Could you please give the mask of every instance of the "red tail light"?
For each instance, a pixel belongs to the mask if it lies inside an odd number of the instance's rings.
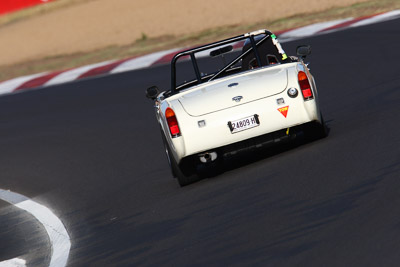
[[[307,76],[305,72],[301,71],[299,71],[298,74],[298,81],[303,95],[304,99],[312,99],[313,97],[313,96],[310,84]]]
[[[167,120],[167,122],[170,132],[172,136],[176,136],[180,134],[180,130],[178,124],[174,111],[170,108],[167,108],[165,112],[165,116]]]

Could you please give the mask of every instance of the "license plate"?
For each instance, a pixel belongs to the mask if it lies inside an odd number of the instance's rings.
[[[259,126],[260,123],[257,114],[251,116],[236,120],[228,122],[228,125],[231,131],[231,133],[236,133],[245,130],[255,127]]]

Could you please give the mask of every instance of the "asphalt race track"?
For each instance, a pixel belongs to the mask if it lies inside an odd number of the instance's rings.
[[[398,266],[400,261],[400,119],[400,76],[399,65],[400,19],[314,37],[283,44],[287,53],[293,55],[297,44],[311,44],[313,51],[308,60],[317,82],[324,115],[330,129],[330,137],[318,141],[283,147],[264,154],[228,162],[224,173],[183,188],[170,176],[151,102],[144,97],[144,89],[154,84],[162,88],[169,87],[169,67],[164,66],[80,81],[0,98],[0,187],[26,196],[50,208],[64,224],[72,241],[68,266]],[[0,261],[16,258],[26,259],[27,266],[49,266],[51,246],[42,225],[28,213],[0,200]]]

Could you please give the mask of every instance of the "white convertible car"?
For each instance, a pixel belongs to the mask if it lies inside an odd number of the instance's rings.
[[[314,79],[303,60],[311,51],[310,46],[298,46],[296,58],[287,56],[274,34],[266,30],[259,30],[184,51],[175,55],[171,62],[171,89],[162,92],[155,86],[146,89],[146,96],[155,102],[156,117],[160,126],[166,153],[173,176],[177,178],[180,185],[184,186],[199,180],[198,169],[199,165],[213,165],[225,158],[241,152],[264,147],[301,136],[320,138],[327,136],[327,130],[321,114],[318,102],[318,94]]]

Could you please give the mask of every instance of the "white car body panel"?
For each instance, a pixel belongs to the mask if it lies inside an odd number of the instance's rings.
[[[159,121],[171,147],[173,156],[178,163],[185,157],[208,151],[212,151],[220,147],[276,131],[313,121],[321,121],[318,103],[318,96],[313,79],[306,66],[300,62],[264,67],[202,84],[164,99],[162,94],[159,99]],[[250,116],[255,114],[259,115],[260,125],[253,128],[232,134],[228,126],[228,122]],[[308,73],[314,97],[313,99],[304,101],[297,78],[297,74],[300,70]],[[168,107],[172,108],[176,115],[181,132],[181,136],[172,138],[163,115]],[[299,95],[295,98],[288,97],[287,90],[292,87],[299,91]],[[284,107],[289,107],[286,117],[278,110]],[[239,103],[231,99],[236,96],[244,96]],[[205,127],[199,127],[198,122],[205,121]],[[278,104],[277,100],[284,98],[284,103]],[[238,86],[227,87],[233,83],[238,83]]]
[[[187,113],[192,116],[199,116],[204,115],[204,112],[210,113],[236,106],[238,104],[242,105],[259,99],[265,97],[279,93],[286,89],[287,85],[287,68],[270,68],[272,67],[261,70],[244,72],[237,76],[206,83],[193,89],[179,97],[179,101],[182,105]],[[236,96],[243,96],[243,99],[238,103],[237,103],[231,99]],[[228,88],[229,84],[233,87]]]

